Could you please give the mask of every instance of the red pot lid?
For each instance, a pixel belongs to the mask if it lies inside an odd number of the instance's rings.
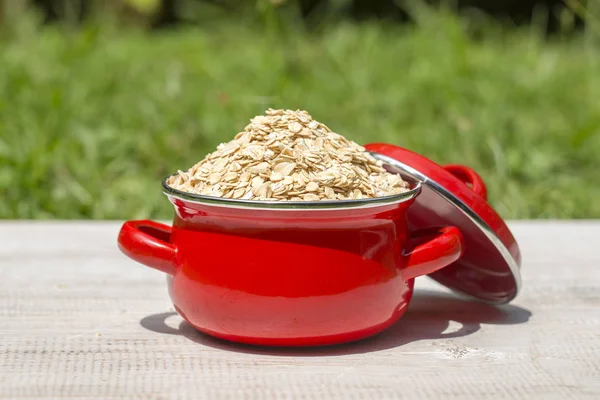
[[[465,242],[465,253],[458,261],[430,275],[433,279],[457,292],[485,301],[499,304],[506,303],[515,298],[521,287],[520,265],[521,261],[520,251],[515,239],[504,221],[487,202],[487,194],[484,182],[474,171],[467,167],[459,165],[441,166],[421,155],[397,146],[376,143],[365,146],[367,150],[391,158],[390,162],[413,178],[423,182],[421,194],[417,198],[415,204],[408,209],[408,222],[411,229],[418,229],[449,225],[457,226],[462,232]]]

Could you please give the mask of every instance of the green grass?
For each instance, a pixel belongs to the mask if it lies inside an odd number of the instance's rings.
[[[353,25],[338,23],[317,34],[243,26],[234,22],[214,23],[208,28],[150,34],[134,31],[101,30],[91,27],[75,32],[48,28],[41,30],[23,29],[0,40],[0,218],[171,218],[172,208],[161,192],[160,181],[165,175],[194,164],[219,143],[230,140],[252,117],[269,107],[305,109],[334,130],[361,143],[380,141],[395,143],[421,153],[441,163],[464,163],[476,169],[488,183],[490,202],[504,218],[600,218],[600,49],[589,33],[543,40],[533,29],[487,27],[473,39],[464,23],[452,16],[437,14],[423,18],[414,26]]]

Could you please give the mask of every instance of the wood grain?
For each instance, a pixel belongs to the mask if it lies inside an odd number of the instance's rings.
[[[167,294],[164,275],[128,260],[115,248],[119,222],[0,222],[0,399],[239,399],[326,398],[330,399],[453,398],[526,398],[563,399],[600,398],[600,242],[600,222],[522,222],[510,223],[523,251],[523,291],[509,306],[493,307],[459,298],[426,278],[417,280],[417,292],[406,316],[395,326],[375,338],[349,345],[309,350],[279,350],[233,345],[196,333],[174,313]]]

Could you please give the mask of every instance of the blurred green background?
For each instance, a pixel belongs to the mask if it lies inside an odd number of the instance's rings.
[[[71,0],[0,0],[0,218],[77,219],[172,218],[172,207],[161,193],[160,180],[167,174],[190,167],[221,142],[229,141],[255,115],[269,107],[304,109],[337,132],[360,143],[385,140],[424,154],[439,163],[464,163],[476,169],[488,184],[490,202],[504,218],[600,218],[600,33],[596,1],[543,2],[487,1],[455,2],[331,1]]]

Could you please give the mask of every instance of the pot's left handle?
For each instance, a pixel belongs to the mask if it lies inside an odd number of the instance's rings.
[[[118,238],[118,244],[121,251],[130,258],[140,263],[171,275],[175,275],[177,267],[175,261],[177,251],[175,247],[170,241],[171,227],[167,225],[148,220],[135,220],[131,221],[126,221],[121,228]]]

